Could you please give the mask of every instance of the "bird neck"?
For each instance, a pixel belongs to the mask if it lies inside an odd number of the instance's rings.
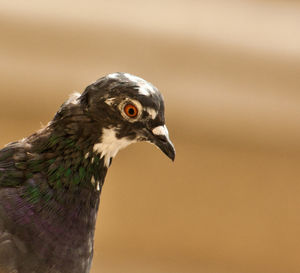
[[[50,185],[54,188],[59,189],[63,187],[71,189],[84,188],[88,188],[92,190],[100,191],[103,185],[105,177],[107,172],[107,168],[104,163],[104,159],[100,155],[93,152],[93,147],[92,143],[83,148],[81,144],[84,141],[81,139],[67,138],[64,136],[57,136],[54,132],[49,139],[49,143],[53,150],[53,155],[47,161],[47,173],[49,185]]]

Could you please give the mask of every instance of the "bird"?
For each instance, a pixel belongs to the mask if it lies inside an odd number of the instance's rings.
[[[94,234],[101,193],[107,171],[118,151],[133,143],[145,141],[153,144],[174,162],[175,156],[175,148],[171,141],[165,122],[165,109],[163,96],[154,85],[139,77],[125,72],[115,72],[102,77],[86,87],[82,94],[74,93],[63,103],[54,117],[44,128],[21,140],[10,143],[0,150],[0,273],[86,273],[90,271],[94,248]]]

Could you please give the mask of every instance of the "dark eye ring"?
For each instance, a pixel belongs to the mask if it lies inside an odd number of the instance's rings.
[[[124,110],[125,114],[129,117],[131,118],[135,118],[138,114],[138,110],[136,106],[131,103],[129,103],[125,105]]]

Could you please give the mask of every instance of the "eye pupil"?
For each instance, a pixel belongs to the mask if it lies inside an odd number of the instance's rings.
[[[135,114],[135,110],[133,108],[129,108],[128,112],[130,115],[134,115]]]

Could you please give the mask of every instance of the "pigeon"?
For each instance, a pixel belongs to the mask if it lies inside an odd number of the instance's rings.
[[[117,72],[105,76],[88,86],[82,94],[75,93],[62,105],[52,120],[43,128],[24,139],[7,144],[0,152],[0,273],[89,273],[92,261],[95,227],[101,192],[107,171],[118,151],[135,142],[146,141],[153,144],[174,161],[175,151],[165,124],[163,97],[155,86],[141,78],[128,73]]]

